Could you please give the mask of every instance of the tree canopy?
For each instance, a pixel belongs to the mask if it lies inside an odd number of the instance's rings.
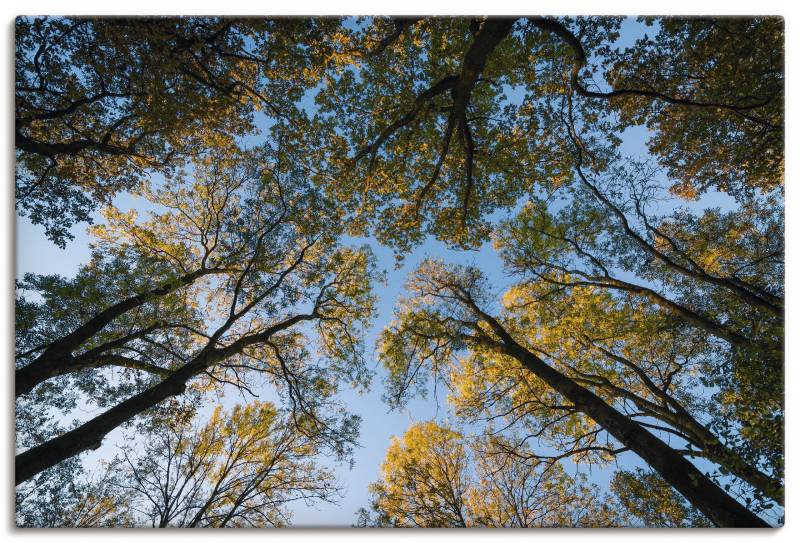
[[[400,438],[395,438],[388,449],[381,470],[382,479],[370,487],[373,498],[374,519],[370,520],[368,511],[364,511],[364,522],[396,527],[609,527],[621,525],[622,521],[612,508],[602,502],[596,488],[566,474],[560,464],[544,464],[526,465],[498,455],[492,439],[468,440],[460,433],[434,422],[413,424]]]
[[[198,17],[164,18],[19,18],[16,27],[15,143],[17,151],[17,206],[37,224],[44,224],[48,237],[63,246],[73,223],[90,221],[90,212],[122,190],[132,190],[157,172],[169,174],[209,149],[228,147],[256,130],[256,118],[262,111],[287,122],[302,123],[304,115],[295,105],[305,91],[315,85],[326,62],[337,53],[336,19],[238,19]]]
[[[330,189],[372,223],[378,239],[407,251],[428,232],[457,247],[473,247],[490,237],[491,226],[486,220],[493,212],[513,207],[522,196],[566,182],[581,161],[571,124],[590,134],[606,161],[619,153],[620,136],[626,127],[645,125],[653,132],[648,146],[673,180],[672,189],[679,197],[692,198],[712,187],[742,199],[783,186],[783,118],[782,23],[778,18],[696,20],[659,18],[656,39],[643,38],[627,49],[614,46],[622,19],[609,17],[552,18],[531,17],[515,19],[424,18],[392,24],[377,18],[360,30],[363,41],[372,36],[386,36],[351,69],[345,68],[319,91],[317,98],[329,127],[323,137],[333,142],[339,159],[331,163],[332,172],[342,172]]]
[[[182,393],[190,386],[208,387],[228,383],[247,389],[251,375],[274,383],[291,403],[298,421],[306,416],[339,452],[344,452],[352,442],[356,421],[330,403],[340,382],[365,386],[369,375],[358,339],[373,310],[374,298],[370,291],[370,278],[374,273],[372,258],[366,250],[338,247],[331,223],[337,216],[324,217],[306,187],[276,168],[277,162],[255,161],[247,155],[195,164],[192,180],[178,179],[163,188],[142,193],[147,200],[164,208],[143,222],[134,213],[108,208],[106,224],[96,228],[95,259],[72,281],[32,277],[20,287],[40,286],[43,303],[21,301],[33,326],[19,329],[26,351],[17,372],[17,395],[24,402],[64,403],[49,381],[77,379],[91,395],[86,400],[114,406],[97,417],[60,436],[36,445],[17,458],[18,483],[81,451],[97,446],[108,432],[168,398]],[[108,257],[117,254],[137,265],[114,265],[120,276],[98,274],[109,270]],[[116,387],[125,384],[118,404],[104,389],[109,382]],[[121,291],[97,291],[105,280]],[[75,317],[67,323],[51,305]],[[122,380],[108,369],[123,368]]]
[[[245,406],[237,405],[227,414],[217,405],[205,427],[193,427],[190,418],[179,419],[165,428],[156,425],[149,429],[150,440],[139,454],[128,447],[112,466],[120,468],[121,473],[114,489],[116,493],[127,497],[123,510],[136,522],[158,527],[278,527],[286,525],[291,515],[285,508],[288,503],[298,500],[335,500],[340,489],[331,472],[317,467],[312,460],[317,452],[315,442],[293,425],[289,417],[278,412],[273,404],[256,400]]]
[[[779,17],[644,17],[637,24],[620,17],[526,17],[221,18],[19,17],[16,22],[15,91],[16,209],[62,249],[86,223],[91,255],[71,277],[30,269],[16,279],[16,437],[17,523],[27,526],[284,526],[294,500],[337,501],[340,487],[322,457],[352,462],[360,420],[339,394],[347,388],[368,392],[375,370],[366,341],[375,318],[382,327],[375,351],[389,408],[402,409],[432,386],[445,385],[450,420],[414,423],[390,443],[359,526],[762,526],[781,523],[784,500],[784,23]],[[393,249],[396,270],[409,253],[431,239],[457,251],[492,250],[504,268],[427,259],[410,275],[391,322],[378,312],[382,265],[362,239]],[[114,433],[126,442],[99,469],[87,472],[82,459]],[[587,466],[615,472],[604,490],[580,473]],[[245,400],[226,404],[232,392]]]

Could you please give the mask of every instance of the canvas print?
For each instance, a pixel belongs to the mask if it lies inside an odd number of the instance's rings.
[[[16,525],[22,527],[250,528],[300,526],[381,528],[778,527],[784,523],[784,25],[781,17],[531,16],[511,17],[107,17],[21,16],[15,21],[16,291],[15,439]]]

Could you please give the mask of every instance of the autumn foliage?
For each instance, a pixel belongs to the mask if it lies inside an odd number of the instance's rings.
[[[446,390],[447,419],[413,424],[393,438],[356,523],[361,526],[428,527],[776,526],[784,521],[784,112],[783,22],[780,18],[534,17],[178,18],[19,17],[16,23],[15,105],[16,210],[62,249],[85,226],[92,255],[72,277],[34,272],[17,277],[15,386],[17,523],[23,526],[288,526],[294,502],[337,502],[343,491],[329,463],[353,462],[361,422],[340,393],[349,388],[368,394],[377,371],[388,407],[401,411],[433,390]],[[383,265],[400,267],[409,254],[431,239],[455,251],[490,250],[502,261],[503,271],[428,257],[410,275],[391,318],[379,313]],[[369,244],[393,249],[394,262],[378,262]],[[373,362],[368,341],[375,319],[381,324]],[[103,459],[87,472],[86,453],[103,447]],[[610,474],[603,486],[586,475],[592,468]]]

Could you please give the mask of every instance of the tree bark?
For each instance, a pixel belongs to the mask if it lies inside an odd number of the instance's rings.
[[[713,461],[779,504],[784,506],[784,488],[780,479],[766,474],[755,466],[743,460],[741,456],[721,442],[715,435],[699,422],[682,404],[656,385],[640,367],[626,358],[589,342],[589,344],[608,357],[622,364],[636,373],[639,378],[655,397],[665,403],[660,405],[633,394],[627,397],[652,416],[674,427],[684,433],[687,439],[700,449],[698,455]],[[613,393],[626,391],[614,387],[609,381],[607,385],[598,382],[598,387],[608,389]]]
[[[213,269],[200,269],[176,278],[146,292],[125,299],[105,309],[69,334],[57,340],[47,347],[42,354],[29,364],[15,371],[15,397],[29,392],[39,384],[55,376],[76,371],[69,365],[74,359],[72,352],[85,342],[103,329],[115,319],[127,312],[140,306],[155,297],[163,296],[192,283],[200,277],[214,273]]]
[[[86,450],[98,448],[107,434],[119,426],[169,397],[182,394],[189,380],[214,364],[239,353],[247,346],[266,341],[273,335],[302,321],[316,318],[316,314],[302,314],[291,317],[272,326],[260,333],[245,337],[226,347],[216,348],[208,346],[189,362],[158,384],[118,404],[102,414],[74,429],[17,455],[15,459],[15,476],[17,485],[31,478],[42,471]]]
[[[526,368],[570,401],[582,412],[594,420],[623,445],[639,455],[645,461],[694,506],[710,519],[715,525],[723,527],[770,527],[767,523],[746,508],[715,484],[679,453],[641,426],[616,410],[590,391],[550,366],[515,341],[496,319],[482,311],[471,299],[466,302],[478,317],[489,325],[500,340],[487,340],[487,344],[503,354],[513,357]]]

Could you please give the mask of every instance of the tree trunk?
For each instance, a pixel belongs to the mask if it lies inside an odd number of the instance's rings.
[[[748,510],[711,481],[690,462],[647,430],[617,411],[591,392],[565,376],[519,345],[515,343],[511,345],[502,344],[501,348],[504,353],[514,357],[525,367],[565,397],[574,403],[576,407],[594,420],[619,441],[642,458],[691,503],[718,526],[725,527],[769,527],[764,521]]]
[[[53,377],[74,371],[69,365],[74,359],[71,353],[85,342],[103,329],[115,319],[125,313],[142,305],[152,298],[165,295],[190,284],[201,277],[216,272],[208,269],[200,269],[167,282],[146,292],[125,299],[103,310],[88,321],[69,334],[57,340],[47,347],[42,354],[29,364],[15,371],[15,397],[29,392],[39,384]]]
[[[515,341],[497,320],[482,311],[470,300],[466,302],[475,313],[490,326],[500,339],[486,341],[496,350],[514,358],[530,371],[570,401],[582,412],[594,420],[622,444],[637,454],[690,502],[716,525],[722,527],[770,527],[767,523],[750,511],[715,484],[679,453],[641,426],[616,410],[590,391],[550,366]]]
[[[15,476],[17,485],[29,479],[42,471],[86,450],[98,448],[106,435],[114,429],[141,413],[170,397],[182,394],[188,381],[198,373],[218,360],[218,350],[208,350],[178,370],[171,376],[154,386],[116,405],[102,414],[74,429],[17,455],[15,459]]]
[[[279,322],[259,333],[244,337],[226,347],[218,349],[208,346],[194,358],[158,384],[120,403],[91,420],[72,430],[17,455],[15,459],[15,476],[17,485],[64,460],[89,449],[98,448],[107,434],[119,426],[169,397],[182,394],[188,381],[206,369],[220,361],[240,353],[248,346],[266,341],[273,335],[302,321],[316,318],[316,313],[295,315]]]

